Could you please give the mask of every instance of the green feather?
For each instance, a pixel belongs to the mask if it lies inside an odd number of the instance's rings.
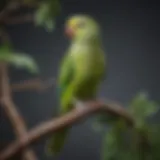
[[[74,16],[70,18],[75,20],[78,24],[83,18],[83,25],[79,25],[79,28],[77,28],[74,38],[73,38],[70,46],[62,61],[59,73],[58,82],[58,87],[60,94],[59,93],[60,99],[60,104],[59,115],[62,115],[70,111],[73,107],[73,99],[75,98],[82,101],[91,99],[96,98],[99,86],[104,77],[105,65],[105,59],[104,54],[101,43],[99,29],[98,24],[94,20],[89,17],[80,15],[82,16]],[[70,128],[66,128],[54,134],[48,142],[48,152],[54,155],[60,152],[65,144],[68,133]]]

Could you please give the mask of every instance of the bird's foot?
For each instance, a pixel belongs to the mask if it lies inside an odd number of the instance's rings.
[[[75,106],[78,110],[80,110],[84,109],[85,105],[84,106],[84,102],[81,101],[75,98],[74,98],[73,102]]]

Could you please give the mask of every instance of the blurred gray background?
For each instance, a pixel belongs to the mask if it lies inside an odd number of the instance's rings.
[[[16,25],[8,27],[8,29],[15,47],[17,50],[25,52],[33,56],[39,65],[41,70],[41,76],[46,78],[52,76],[56,77],[60,61],[68,45],[68,41],[63,33],[63,24],[66,17],[71,14],[78,13],[86,13],[95,17],[99,22],[102,27],[104,47],[108,58],[108,68],[109,66],[108,78],[104,81],[99,94],[99,97],[105,98],[118,101],[125,105],[134,95],[140,91],[147,91],[153,100],[159,101],[160,93],[160,76],[159,72],[160,64],[160,44],[160,34],[159,30],[160,26],[160,15],[159,4],[153,1],[127,0],[62,0],[63,13],[57,19],[57,25],[55,31],[49,35],[43,28],[36,28],[31,24]],[[74,159],[79,160],[83,159],[86,160],[90,159],[95,160],[99,160],[101,148],[102,134],[94,132],[91,127],[91,120],[89,120],[84,123],[73,127],[68,140],[60,156],[55,159],[60,160],[70,160]],[[37,94],[33,92],[24,92],[14,94],[14,100],[23,116],[24,116],[29,129],[40,123],[50,118],[58,105],[55,88],[52,88],[43,94]],[[0,129],[0,144],[3,145],[8,143],[15,138],[11,127],[5,115],[2,114],[2,117]],[[11,69],[10,75],[12,81],[17,81],[33,77],[35,77],[23,70],[19,70]],[[46,157],[44,153],[44,140],[42,140],[34,146],[38,156],[42,160],[52,159]]]

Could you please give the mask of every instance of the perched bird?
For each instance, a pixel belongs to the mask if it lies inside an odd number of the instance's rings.
[[[105,65],[105,57],[101,42],[101,37],[100,28],[97,22],[91,17],[87,15],[73,15],[68,18],[65,25],[65,31],[66,35],[70,38],[71,43],[62,61],[59,74],[58,82],[58,86],[60,101],[59,115],[62,115],[68,112],[75,106],[73,102],[83,102],[89,100],[96,99],[99,86],[104,77]],[[47,146],[47,150],[49,154],[55,155],[60,152],[65,142],[65,140],[69,130],[69,128],[65,128],[53,134],[51,138],[48,141]]]

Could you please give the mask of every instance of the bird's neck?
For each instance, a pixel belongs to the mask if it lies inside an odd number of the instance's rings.
[[[102,43],[100,37],[95,36],[97,37],[89,37],[85,36],[87,37],[80,37],[76,39],[77,38],[73,39],[73,43],[75,44],[82,45],[91,45],[92,47],[95,46],[101,46]]]

